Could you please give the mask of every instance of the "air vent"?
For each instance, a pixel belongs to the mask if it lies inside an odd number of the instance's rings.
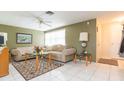
[[[55,13],[51,11],[47,11],[46,14],[51,15],[53,15]]]

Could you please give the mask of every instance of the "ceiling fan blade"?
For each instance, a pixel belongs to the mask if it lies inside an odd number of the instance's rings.
[[[31,16],[39,21],[41,21],[43,19],[39,16],[37,16],[29,12]]]
[[[44,24],[50,27],[52,26],[44,22],[41,22]]]
[[[41,24],[42,24],[46,25],[50,27],[52,26],[46,23],[53,23],[50,21],[45,20],[47,21],[45,21],[41,16],[37,16],[29,12],[31,16],[35,19],[36,19],[40,26],[41,28]]]
[[[53,23],[50,21],[46,21],[44,20],[45,23]]]

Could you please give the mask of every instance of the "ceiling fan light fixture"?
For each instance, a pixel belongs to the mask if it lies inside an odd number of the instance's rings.
[[[53,15],[55,13],[51,11],[46,11],[46,14],[51,15]]]

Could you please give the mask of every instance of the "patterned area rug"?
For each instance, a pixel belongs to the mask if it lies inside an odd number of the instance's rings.
[[[40,63],[40,70],[38,71],[36,71],[35,63],[35,59],[30,59],[32,60],[28,60],[26,64],[25,61],[17,62],[12,62],[13,65],[17,70],[24,78],[25,80],[29,80],[43,74],[55,69],[64,65],[64,63],[58,62],[57,61],[51,62],[53,63],[49,66],[48,67],[44,59],[44,62],[43,59]]]
[[[100,58],[98,62],[99,63],[107,64],[111,65],[118,66],[118,61],[113,59],[106,59]]]

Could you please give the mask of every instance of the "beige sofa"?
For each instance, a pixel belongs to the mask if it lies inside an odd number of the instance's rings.
[[[63,62],[67,62],[68,61],[73,60],[74,56],[75,52],[76,54],[76,49],[74,48],[67,48],[64,46],[59,44],[57,45],[51,46],[47,46],[45,50],[45,51],[49,51],[47,52],[51,53],[52,57],[52,59]],[[32,54],[34,50],[33,47],[19,47],[14,49],[13,50],[12,48],[11,53],[13,57],[14,61],[20,61],[25,59],[25,53]],[[32,58],[36,58],[33,56],[29,55],[28,59],[29,57],[29,59]]]
[[[25,53],[32,54],[33,54],[33,52],[34,48],[32,47],[20,47],[12,49],[11,50],[11,54],[14,61],[20,61],[25,60]],[[35,56],[31,55],[29,55],[27,59],[35,58]]]
[[[46,47],[46,50],[50,52],[52,56],[52,59],[59,61],[64,62],[70,61],[74,59],[74,56],[76,52],[76,49],[71,47],[68,48],[65,46],[58,44],[59,45],[49,46],[51,47]]]

